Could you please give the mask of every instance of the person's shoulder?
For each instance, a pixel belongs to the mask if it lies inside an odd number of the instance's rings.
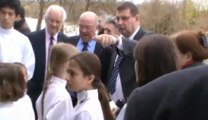
[[[30,38],[31,37],[37,37],[38,35],[45,34],[45,29],[41,29],[43,30],[35,31],[31,32],[26,35]]]
[[[144,36],[151,35],[151,34],[155,34],[156,33],[152,31],[147,29],[141,28],[143,32],[144,30]]]
[[[68,39],[71,40],[79,40],[80,36],[81,35],[76,35],[74,36],[69,36]]]
[[[178,88],[178,90],[183,88],[187,87],[187,88],[195,84],[202,83],[207,83],[208,85],[208,67],[207,65],[204,65],[196,67],[180,70],[166,74],[154,80],[143,87],[143,89],[148,89],[150,88],[154,90],[157,89],[164,90],[165,92],[165,90],[173,88],[173,89]]]

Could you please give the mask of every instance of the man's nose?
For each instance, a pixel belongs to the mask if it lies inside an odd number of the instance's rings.
[[[52,22],[52,26],[55,27],[57,26],[57,23],[56,22]]]

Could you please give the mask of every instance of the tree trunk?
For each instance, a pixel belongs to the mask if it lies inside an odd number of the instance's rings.
[[[39,10],[40,8],[39,14],[38,21],[36,29],[38,32],[41,28],[41,25],[43,17],[44,5],[44,0],[40,0],[39,3]]]
[[[86,0],[87,2],[85,7],[85,11],[88,11],[90,6],[90,0]]]

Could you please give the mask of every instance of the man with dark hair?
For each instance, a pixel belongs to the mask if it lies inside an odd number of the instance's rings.
[[[120,107],[122,107],[132,90],[137,87],[136,79],[135,75],[134,66],[134,59],[132,55],[134,46],[136,42],[146,35],[152,34],[152,32],[148,31],[146,31],[140,27],[140,18],[137,6],[130,2],[125,2],[118,6],[116,14],[117,24],[117,26],[122,36],[118,37],[117,40],[117,45],[113,47],[105,49],[102,54],[103,58],[101,58],[102,65],[102,79],[107,86],[111,96],[112,100]],[[107,36],[101,35],[96,38],[102,43],[106,44]],[[117,67],[116,64],[118,60],[118,58],[122,58],[121,57],[123,58],[120,62],[118,66],[119,70],[116,71],[118,72],[114,72],[116,67]],[[109,39],[116,39],[111,36]]]
[[[19,12],[17,16],[17,19],[14,24],[14,28],[25,35],[26,35],[31,32],[31,31],[26,21],[25,16],[25,11],[23,7],[21,5]]]
[[[26,66],[29,78],[30,79],[32,78],[35,66],[35,59],[33,50],[30,42],[28,38],[24,35],[13,28],[13,26],[20,8],[20,1],[18,0],[1,0],[0,3],[0,62],[7,62],[11,63],[15,62],[19,62],[25,65]]]
[[[130,2],[125,2],[123,3],[117,7],[116,18],[119,30],[123,36],[132,40],[137,40],[137,41],[142,38],[145,34],[149,34],[150,32],[143,29],[140,25],[140,18],[139,11],[137,7],[137,6]]]

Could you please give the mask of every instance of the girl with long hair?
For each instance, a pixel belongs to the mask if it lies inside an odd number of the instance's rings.
[[[78,52],[77,48],[69,44],[61,43],[59,43],[53,47],[51,53],[49,64],[49,67],[47,77],[44,84],[43,90],[36,102],[36,106],[38,117],[39,120],[71,120],[73,117],[73,107],[70,95],[66,88],[68,77],[67,71],[68,67],[68,59],[78,53]]]

